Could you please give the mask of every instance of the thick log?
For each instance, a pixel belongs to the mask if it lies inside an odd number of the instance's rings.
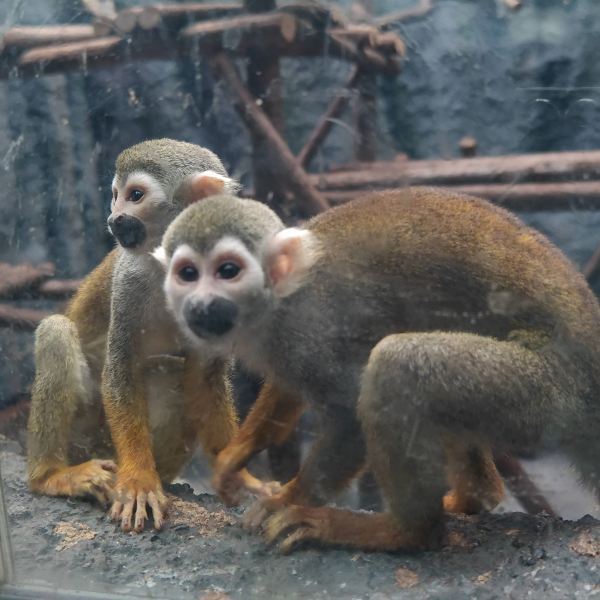
[[[334,124],[334,120],[340,117],[350,101],[351,95],[350,91],[356,83],[359,71],[358,67],[353,66],[350,75],[344,88],[337,94],[328,107],[325,113],[311,133],[297,157],[298,162],[304,167],[308,166],[320,146],[327,136]]]
[[[550,183],[496,184],[464,185],[446,185],[442,186],[449,190],[484,198],[511,210],[523,212],[552,211],[579,209],[600,210],[600,181],[587,181],[589,182]],[[368,188],[348,190],[326,190],[323,195],[333,205],[340,204],[362,196],[370,192],[390,190],[408,186],[400,185],[393,188]]]
[[[266,141],[265,147],[269,153],[268,159],[277,165],[291,192],[295,195],[298,205],[310,214],[317,213],[328,208],[328,204],[322,196],[312,185],[307,175],[291,152],[289,148],[244,85],[235,67],[229,58],[225,54],[220,54],[213,59],[213,65],[218,76],[225,81],[233,96],[236,109],[248,128],[252,131],[263,136]]]
[[[39,284],[46,279],[54,275],[55,269],[53,263],[45,263],[35,266],[28,264],[11,265],[7,263],[0,263],[0,297],[12,296],[20,292],[31,288]]]
[[[46,26],[21,26],[8,29],[2,37],[2,44],[4,48],[28,48],[43,45],[64,43],[88,39],[96,37],[94,26],[90,25],[48,25]]]
[[[495,462],[498,470],[504,479],[508,487],[515,498],[529,514],[536,514],[544,512],[552,516],[556,516],[556,513],[544,497],[539,488],[535,485],[521,465],[515,458],[510,455],[497,453],[494,457]]]
[[[9,326],[17,330],[28,331],[33,331],[42,320],[53,313],[41,310],[25,308],[19,308],[6,304],[0,304],[0,326]]]
[[[312,176],[312,180],[322,189],[333,189],[340,190],[397,187],[409,185],[460,185],[480,183],[517,183],[523,181],[541,181],[583,179],[600,179],[600,151],[582,151],[578,152],[550,153],[444,160],[395,161],[375,163],[367,170],[351,172],[339,172]]]

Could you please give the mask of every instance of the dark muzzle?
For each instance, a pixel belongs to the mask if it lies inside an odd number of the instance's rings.
[[[189,327],[198,337],[221,336],[228,332],[234,326],[238,311],[237,306],[232,301],[222,298],[216,298],[207,304],[203,302],[187,302],[184,307],[184,316]]]
[[[108,221],[108,225],[113,235],[122,246],[126,248],[134,248],[141,245],[144,241],[146,237],[146,230],[142,221],[135,217],[124,214],[120,214],[115,217],[109,216]]]

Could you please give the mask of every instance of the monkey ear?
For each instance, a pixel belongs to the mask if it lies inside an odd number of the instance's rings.
[[[165,249],[163,246],[158,246],[150,255],[157,260],[166,271],[168,265],[168,261]]]
[[[192,174],[185,179],[181,186],[181,195],[186,206],[209,196],[221,194],[225,191],[226,184],[232,180],[211,170],[201,172]]]
[[[275,295],[279,297],[285,297],[296,291],[302,284],[306,276],[318,257],[318,246],[311,232],[297,228],[287,228],[277,233],[269,243],[266,255],[266,271],[271,282]]]

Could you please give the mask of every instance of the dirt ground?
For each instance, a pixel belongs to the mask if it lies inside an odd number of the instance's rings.
[[[180,483],[169,488],[174,497],[169,528],[159,533],[150,530],[138,535],[121,533],[92,502],[31,496],[24,482],[24,460],[17,443],[5,441],[0,454],[0,462],[7,500],[18,581],[106,593],[112,591],[140,597],[205,600],[302,598],[321,599],[344,598],[382,600],[390,598],[428,598],[445,599],[469,597],[480,599],[505,598],[600,598],[600,523],[589,515],[575,522],[544,516],[531,516],[520,513],[490,514],[478,517],[450,519],[448,544],[441,551],[413,554],[367,553],[337,549],[304,548],[287,557],[266,546],[258,535],[248,533],[239,526],[241,510],[227,510],[210,494],[195,495],[190,487]]]

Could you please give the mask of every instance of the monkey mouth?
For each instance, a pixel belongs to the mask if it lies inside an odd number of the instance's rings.
[[[110,230],[121,246],[128,249],[136,248],[142,245],[146,238],[146,229],[142,221],[135,217],[121,214],[114,218],[109,216],[108,223]]]
[[[205,303],[187,304],[184,308],[184,316],[187,326],[194,335],[202,339],[219,338],[230,332],[234,327],[238,312],[237,306],[232,302],[224,298],[216,298],[206,305]]]

